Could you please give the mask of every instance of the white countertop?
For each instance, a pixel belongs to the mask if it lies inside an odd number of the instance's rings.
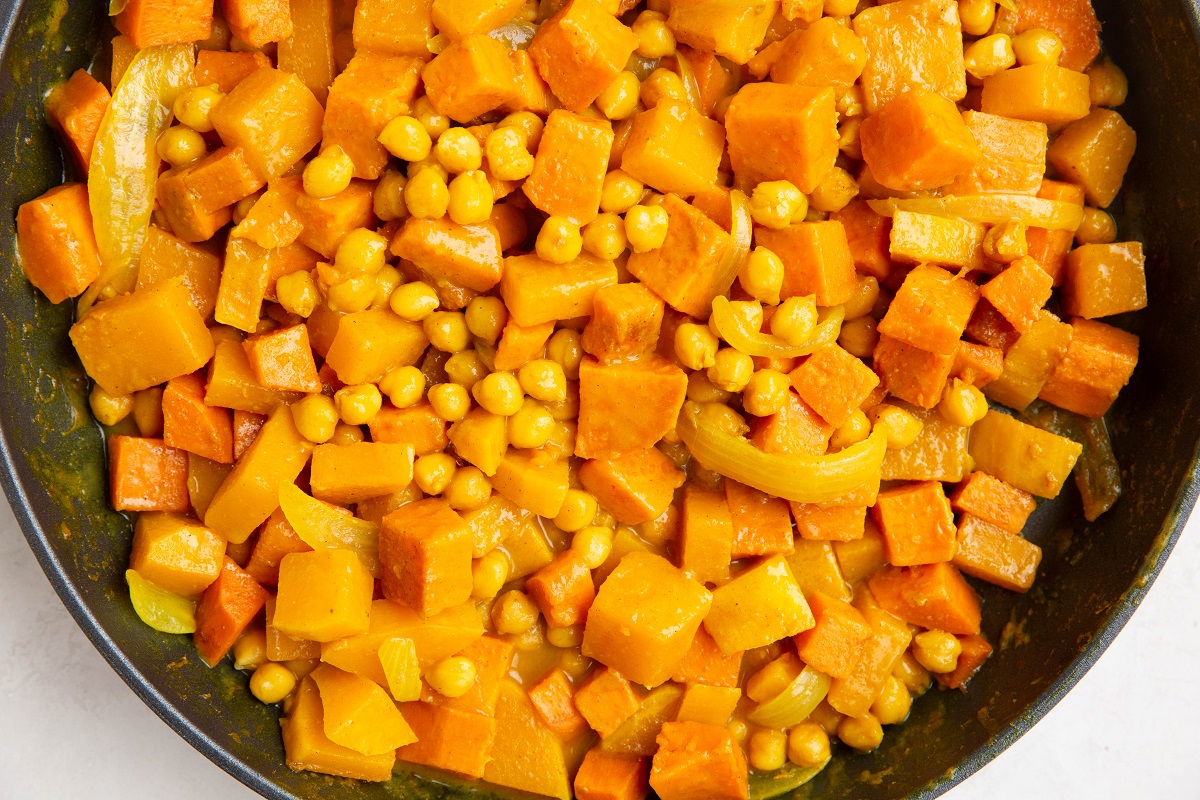
[[[249,800],[256,796],[188,746],[138,700],[96,652],[57,599],[30,552],[6,503],[0,503],[0,720],[0,798],[7,800],[113,799],[128,800]],[[1192,521],[1149,596],[1120,637],[1084,679],[1036,728],[974,777],[944,796],[950,800],[991,800],[995,798],[1087,798],[1091,800],[1159,799],[1182,800],[1200,798],[1195,777],[1195,717],[1200,708],[1200,561],[1200,519]]]

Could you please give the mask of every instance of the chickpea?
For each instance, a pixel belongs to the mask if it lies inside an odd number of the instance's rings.
[[[503,302],[500,298],[489,296],[481,296],[473,299],[468,305],[465,311],[465,318],[468,329],[473,335],[490,345],[494,345],[499,339],[508,320],[508,312]]]
[[[422,455],[415,460],[413,469],[414,481],[421,490],[428,495],[440,495],[451,482],[457,467],[453,456],[443,452]]]
[[[923,428],[923,423],[910,413],[901,408],[888,404],[880,404],[871,410],[868,416],[874,427],[883,426],[887,437],[887,443],[888,449],[902,449],[913,443]]]
[[[567,533],[573,533],[582,529],[591,524],[598,509],[598,505],[595,496],[588,492],[578,489],[569,489],[559,513],[554,519],[555,526]]]
[[[645,187],[641,182],[619,169],[614,169],[606,174],[603,182],[600,207],[603,212],[609,213],[622,214],[627,212],[640,202],[645,193]]]
[[[371,421],[382,407],[382,396],[378,388],[373,384],[362,384],[342,388],[335,393],[334,400],[341,420],[350,425],[363,425]]]
[[[988,258],[999,263],[1008,264],[1028,254],[1027,225],[1018,221],[1012,221],[992,226],[985,236],[983,244],[984,255]]]
[[[988,402],[983,392],[973,385],[954,377],[945,388],[938,409],[942,417],[953,424],[963,427],[970,427],[983,418],[988,413]]]
[[[846,207],[859,193],[859,187],[857,181],[845,170],[839,167],[834,167],[827,175],[824,181],[813,190],[809,197],[809,204],[811,208],[825,212],[837,212]]]
[[[1017,59],[1013,45],[1013,41],[1007,34],[999,33],[978,40],[966,47],[964,53],[964,62],[967,72],[976,79],[982,80],[1014,66]]]
[[[724,391],[732,393],[739,393],[746,387],[754,373],[754,365],[751,357],[733,348],[723,348],[716,353],[713,366],[708,369],[708,379],[716,386]]]
[[[404,279],[397,268],[384,264],[376,274],[375,285],[376,291],[370,307],[378,309],[388,307],[391,295]]]
[[[709,369],[715,365],[719,342],[717,338],[707,326],[693,323],[683,323],[676,328],[674,340],[674,348],[676,356],[684,367],[693,370]]]
[[[762,771],[772,771],[782,768],[787,760],[787,737],[782,731],[761,729],[754,732],[749,739],[749,758],[750,764],[754,769]]]
[[[344,422],[338,422],[335,429],[331,442],[338,446],[346,446],[364,441],[365,437],[362,428],[358,425],[348,424]]]
[[[565,400],[567,380],[563,368],[558,362],[548,359],[535,359],[522,366],[517,373],[518,380],[523,391],[532,398],[549,403],[558,403]]]
[[[640,13],[631,26],[633,32],[638,38],[637,52],[642,56],[649,59],[662,58],[676,53],[676,38],[667,24],[666,15],[660,12],[647,10]]]
[[[1092,105],[1113,108],[1123,105],[1127,98],[1128,92],[1128,80],[1124,72],[1110,60],[1106,58],[1088,69],[1087,73],[1090,80],[1090,97]]]
[[[627,248],[627,243],[623,219],[615,214],[609,213],[600,213],[595,220],[584,227],[582,233],[582,247],[590,254],[600,259],[610,261],[616,260]]]
[[[993,26],[996,15],[996,5],[995,0],[959,0],[959,12],[963,32],[968,35],[977,37],[985,35]]]
[[[625,233],[632,250],[636,253],[648,252],[662,247],[668,232],[669,218],[665,209],[658,206],[636,205],[625,214]]]
[[[688,377],[688,387],[686,395],[688,399],[698,403],[726,403],[732,394],[714,385],[709,379],[706,370],[692,372]]]
[[[482,507],[490,498],[492,489],[490,481],[482,471],[473,466],[466,466],[457,469],[442,494],[445,501],[456,511],[469,511]]]
[[[519,590],[510,590],[499,596],[493,606],[491,614],[493,625],[498,633],[505,634],[519,634],[527,632],[536,625],[539,615],[538,608],[529,597]]]
[[[199,159],[208,153],[202,134],[184,125],[177,125],[169,128],[159,137],[156,146],[156,151],[160,158],[167,162],[173,167],[183,166]]]
[[[455,177],[450,183],[448,189],[447,211],[452,221],[461,225],[473,225],[485,222],[490,218],[494,201],[493,193],[485,173],[479,169],[463,172]]]
[[[89,395],[89,404],[94,416],[102,425],[111,426],[115,425],[127,417],[134,410],[134,398],[131,394],[117,395],[112,395],[97,384],[92,389]]]
[[[294,422],[298,431],[305,439],[316,444],[328,443],[333,437],[339,420],[339,412],[334,400],[320,393],[307,395],[291,405]]]
[[[364,274],[351,276],[331,285],[327,285],[326,294],[326,303],[332,311],[349,313],[366,310],[374,300],[377,289],[376,283],[371,275]]]
[[[912,698],[906,685],[894,676],[889,676],[885,679],[882,691],[871,707],[871,712],[878,720],[881,725],[890,725],[902,722],[908,717],[912,704]]]
[[[1063,52],[1063,42],[1055,33],[1042,29],[1031,29],[1012,37],[1012,46],[1017,62],[1022,65],[1039,64],[1052,64],[1057,65]]]
[[[787,375],[773,369],[764,369],[755,372],[743,391],[743,405],[746,411],[754,416],[763,417],[779,412],[787,404],[790,381]]]
[[[589,569],[597,569],[605,563],[611,554],[613,539],[613,532],[611,528],[597,525],[589,525],[576,532],[572,540],[571,548],[581,556]]]
[[[459,353],[471,345],[470,334],[463,312],[438,311],[430,314],[421,321],[426,336],[433,347],[446,353]]]
[[[739,281],[743,289],[752,297],[759,302],[772,305],[778,305],[785,275],[784,263],[774,252],[759,245],[753,249],[746,260],[739,277]]]
[[[499,122],[497,128],[514,128],[522,135],[526,148],[533,153],[539,145],[545,122],[536,114],[528,111],[521,111],[509,115]]]
[[[441,418],[449,422],[456,422],[464,418],[470,409],[470,396],[467,389],[461,385],[450,383],[442,383],[429,388],[428,398],[436,414]]]
[[[508,579],[510,571],[510,564],[508,556],[500,550],[493,550],[472,563],[472,596],[477,599],[486,600],[495,597]]]
[[[296,684],[296,677],[288,668],[281,664],[271,662],[267,662],[256,668],[250,679],[250,691],[257,699],[266,704],[272,704],[280,702],[292,692]]]
[[[913,655],[920,664],[932,673],[943,674],[952,672],[957,668],[958,658],[962,651],[961,642],[952,633],[936,630],[930,630],[917,634],[913,639]]]
[[[262,665],[267,662],[265,631],[257,626],[246,630],[235,643],[233,649],[234,665],[237,670],[255,670]]]
[[[440,303],[437,293],[433,288],[426,283],[418,281],[402,285],[396,288],[389,299],[389,306],[394,313],[406,320],[415,322],[422,321],[436,310]]]
[[[838,338],[838,344],[853,355],[863,359],[871,357],[878,342],[877,321],[871,316],[862,316],[844,323]]]
[[[567,263],[578,257],[582,250],[583,240],[579,227],[567,217],[552,215],[546,219],[536,238],[535,247],[538,256],[546,261],[557,264]]]
[[[446,214],[449,200],[449,193],[445,178],[432,169],[424,169],[410,175],[405,187],[404,198],[406,206],[411,216],[423,219],[438,219]]]
[[[341,147],[336,145],[323,151],[306,165],[302,174],[302,182],[305,193],[311,197],[322,198],[335,196],[345,190],[349,185],[354,173],[354,163]]]
[[[801,767],[810,768],[817,768],[827,763],[830,757],[830,743],[828,735],[821,726],[813,722],[806,722],[793,727],[789,732],[787,742],[787,759]]]
[[[906,650],[894,668],[892,674],[905,685],[911,696],[919,696],[923,694],[930,688],[932,681],[930,674],[916,659],[911,650]]]
[[[487,136],[484,148],[491,174],[499,180],[523,180],[531,174],[535,165],[535,159],[526,148],[524,134],[514,127],[498,127]]]
[[[643,105],[647,108],[652,108],[662,101],[688,103],[687,91],[680,76],[675,72],[662,68],[657,68],[642,82],[639,93],[639,97]]]
[[[567,329],[560,329],[551,336],[547,343],[546,354],[549,359],[559,364],[567,381],[573,381],[578,379],[579,368],[583,355],[579,332]]]
[[[375,232],[364,228],[358,228],[346,235],[335,252],[335,267],[341,273],[346,275],[375,274],[385,265],[388,242],[386,238]]]
[[[489,374],[473,387],[472,394],[480,406],[491,413],[506,417],[514,415],[522,407],[524,396],[518,380],[511,372],[498,371]]]
[[[377,140],[395,157],[408,162],[420,161],[428,157],[432,149],[432,140],[430,131],[414,116],[404,115],[395,118],[386,124]]]
[[[610,120],[619,120],[626,119],[634,113],[639,103],[641,88],[641,84],[637,76],[629,71],[621,71],[609,84],[596,99],[595,104],[604,116]]]
[[[174,102],[173,111],[176,118],[180,123],[200,133],[206,133],[214,130],[211,120],[211,111],[226,96],[215,83],[211,85],[188,88],[181,92]]]
[[[859,718],[848,717],[844,718],[839,725],[837,731],[840,740],[847,745],[862,752],[868,752],[878,748],[882,741],[883,733],[879,720],[873,715],[869,713]]]
[[[477,667],[474,661],[463,656],[452,656],[443,660],[426,672],[425,679],[432,689],[442,695],[449,698],[456,698],[465,695],[475,684],[477,677]]]
[[[755,187],[750,199],[752,217],[757,224],[773,229],[783,229],[798,217],[803,217],[808,207],[808,200],[791,182],[784,180],[762,182]]]
[[[433,148],[433,154],[437,160],[449,173],[454,174],[480,169],[483,155],[481,146],[475,136],[464,128],[450,128],[439,136]]]
[[[548,643],[557,648],[563,649],[574,648],[578,647],[582,642],[584,629],[582,625],[569,626],[549,629],[546,634],[546,639]]]
[[[797,296],[785,299],[778,307],[770,322],[771,333],[789,344],[796,345],[806,341],[811,335],[818,322],[818,314],[814,297],[810,295],[802,297]]]
[[[1091,207],[1084,207],[1082,223],[1075,234],[1075,240],[1078,245],[1095,244],[1107,244],[1115,241],[1117,234],[1116,224],[1112,216],[1106,211]]]
[[[865,440],[870,434],[872,429],[871,424],[865,413],[856,408],[848,420],[835,430],[830,441],[830,448],[843,449]]]
[[[407,178],[399,172],[393,169],[388,169],[383,172],[375,188],[373,196],[373,210],[377,217],[384,222],[406,218],[409,214],[405,199],[405,190],[407,183]]]
[[[545,406],[533,399],[525,398],[516,412],[508,417],[507,432],[510,444],[514,447],[526,449],[539,448],[549,441],[555,426],[555,420]]]

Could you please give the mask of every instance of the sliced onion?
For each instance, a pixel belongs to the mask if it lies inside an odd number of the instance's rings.
[[[729,300],[722,295],[713,299],[711,319],[721,338],[738,350],[748,355],[772,358],[791,358],[810,354],[821,347],[835,342],[839,336],[845,313],[842,305],[823,310],[820,320],[807,340],[797,344],[790,344],[775,336],[752,329],[745,325],[743,319],[735,314]]]
[[[701,99],[698,82],[689,60],[682,51],[677,51],[675,55],[678,73],[684,86],[690,104],[695,108],[700,109]]]
[[[727,295],[750,253],[753,231],[750,202],[745,193],[733,188],[730,192],[731,210],[731,219],[730,240],[718,266],[712,287],[712,294],[714,298]]]
[[[777,696],[761,704],[748,715],[748,719],[755,724],[774,729],[785,729],[798,724],[806,719],[825,697],[831,684],[831,677],[807,665],[802,672]]]
[[[126,570],[125,575],[129,588],[131,602],[135,611],[141,620],[152,628],[160,632],[174,634],[188,634],[196,631],[195,615],[196,601],[165,591],[144,578],[134,570]]]
[[[355,552],[374,577],[380,577],[378,546],[379,527],[372,522],[360,519],[341,507],[315,499],[293,484],[287,483],[280,487],[279,496],[280,507],[287,521],[306,544],[315,549],[346,549]]]
[[[925,198],[868,200],[868,205],[877,213],[891,218],[898,211],[904,211],[959,218],[978,223],[999,224],[1010,221],[1020,221],[1031,227],[1053,230],[1077,230],[1082,222],[1083,206],[1072,203],[1016,194],[977,194]]]

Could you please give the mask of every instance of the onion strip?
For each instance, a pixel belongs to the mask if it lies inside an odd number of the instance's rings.
[[[698,82],[689,60],[681,51],[677,51],[675,55],[677,70],[685,89],[689,101],[693,108],[700,109],[701,99]]]
[[[727,295],[750,253],[753,230],[750,202],[745,193],[733,188],[730,192],[731,218],[730,239],[715,273],[712,286],[712,297],[715,298]]]
[[[782,729],[794,726],[805,720],[827,695],[832,678],[808,665],[779,695],[759,705],[748,715],[748,719],[755,724],[774,729]]]
[[[808,339],[800,343],[792,345],[775,336],[750,329],[733,310],[730,301],[722,295],[713,300],[711,319],[720,336],[734,348],[748,355],[772,358],[791,358],[810,354],[821,347],[833,343],[838,338],[845,315],[844,307],[836,306],[825,310],[822,318]]]
[[[280,507],[287,521],[306,544],[315,549],[345,549],[353,551],[376,579],[381,574],[378,552],[379,527],[372,522],[357,518],[346,509],[311,497],[294,484],[286,483],[280,486],[279,497]]]
[[[1078,230],[1083,218],[1083,207],[1072,203],[1016,194],[978,194],[927,198],[868,200],[868,205],[877,213],[891,218],[898,210],[947,217],[954,217],[985,224],[999,224],[1011,221],[1020,221],[1031,227],[1053,230]]]

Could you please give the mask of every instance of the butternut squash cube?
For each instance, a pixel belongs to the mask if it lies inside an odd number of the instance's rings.
[[[785,554],[793,552],[792,522],[786,502],[727,478],[724,487],[734,532],[732,554],[735,559],[750,556]]]
[[[864,647],[860,658],[852,673],[847,678],[835,678],[831,683],[826,700],[832,708],[840,713],[860,717],[867,713],[881,692],[885,681],[892,672],[897,661],[909,646],[912,636],[909,627],[874,601],[869,592],[862,591],[853,603],[871,627],[872,635]]]
[[[713,591],[711,608],[703,623],[725,655],[763,646],[797,634],[814,626],[814,618],[784,556],[774,556],[759,563]]]
[[[638,38],[597,0],[570,0],[552,17],[540,26],[528,50],[541,76],[564,107],[570,111],[581,112],[593,102],[625,66],[630,56],[638,45]]]
[[[1075,464],[1082,450],[1082,446],[1070,440],[1027,424],[993,410],[972,428],[969,448],[977,469],[984,471],[1018,488],[1040,497],[1051,498],[1057,496]]]
[[[964,573],[1012,591],[1025,592],[1032,586],[1042,557],[1041,548],[1025,539],[998,526],[968,514],[963,514],[958,525],[957,548],[952,563]]]
[[[680,563],[683,570],[698,582],[720,584],[729,577],[733,540],[733,525],[728,505],[722,492],[692,487],[688,487],[684,492],[680,529]]]
[[[873,352],[873,366],[888,392],[903,400],[925,409],[933,409],[940,401],[955,360],[955,356],[933,353],[882,333]]]
[[[1003,372],[999,378],[986,386],[984,392],[990,398],[1021,412],[1033,402],[1067,353],[1073,329],[1048,312],[1043,311],[1037,321],[1011,345],[1005,355]]]
[[[720,123],[702,115],[689,104],[662,100],[653,107],[634,116],[621,161],[621,169],[660,192],[689,196],[703,192],[714,184],[724,148],[724,130]]]
[[[390,779],[396,756],[394,751],[374,756],[367,756],[336,744],[329,740],[324,731],[324,714],[318,689],[312,677],[307,676],[299,682],[289,712],[281,721],[287,763],[292,769],[309,771],[368,781],[386,781]]]
[[[515,0],[434,0],[432,8],[432,19],[439,32],[451,40],[457,40],[471,34],[487,33],[511,21],[522,8],[522,3]]]
[[[301,226],[298,233],[299,242],[333,261],[339,243],[354,229],[365,227],[372,228],[377,220],[373,212],[373,183],[353,178],[348,188],[336,195],[326,198],[318,198],[299,191],[295,196],[296,214]]]
[[[1084,118],[1070,124],[1058,136],[1048,152],[1049,163],[1067,180],[1080,185],[1085,189],[1087,202],[1091,205],[1103,208],[1111,205],[1121,187],[1127,169],[1136,149],[1136,134],[1119,113],[1108,109],[1096,108]]]
[[[248,333],[256,330],[270,277],[278,251],[265,249],[248,239],[234,237],[228,240],[214,312],[215,321]]]
[[[189,374],[170,380],[163,393],[162,404],[164,425],[163,436],[167,444],[222,464],[230,464],[234,461],[232,416],[227,409],[210,406],[205,402],[204,381],[198,374]]]
[[[243,342],[251,368],[258,383],[267,388],[307,393],[320,392],[322,389],[305,325],[299,324],[252,336]]]
[[[864,535],[866,506],[846,505],[830,505],[804,504],[792,502],[788,504],[796,524],[796,532],[801,538],[811,541],[851,541]]]
[[[295,75],[270,68],[263,68],[253,72],[241,81],[213,110],[212,123],[226,145],[243,148],[247,161],[262,178],[277,178],[293,166],[320,142],[324,109],[306,85]]]
[[[281,561],[273,626],[293,639],[326,642],[368,631],[374,582],[370,573],[354,551],[342,549],[323,549],[309,552],[291,553]]]
[[[953,355],[979,298],[979,290],[975,285],[936,267],[920,266],[909,272],[878,328],[880,333],[936,354]]]
[[[673,681],[690,685],[706,685],[716,687],[730,688],[738,686],[743,658],[743,652],[737,652],[727,656],[722,653],[715,641],[702,625],[697,631],[690,647],[672,675]]]
[[[321,664],[310,674],[320,693],[323,710],[323,729],[329,740],[369,757],[393,753],[397,748],[416,741],[416,736],[384,689],[369,680],[338,669],[328,664]]]
[[[432,18],[432,0],[362,0],[356,4],[352,29],[353,44],[356,51],[371,51],[419,58],[425,60],[429,58],[428,41],[435,33]]]
[[[141,289],[162,283],[172,278],[180,278],[188,290],[199,313],[206,320],[212,316],[216,304],[222,266],[221,258],[209,251],[186,242],[151,224],[147,230],[147,239],[142,251],[138,272],[137,288]]]
[[[17,214],[17,245],[21,265],[27,279],[54,304],[79,295],[100,276],[100,261],[95,238],[86,185],[82,183],[68,183],[52,189],[40,197],[21,205]]]
[[[981,618],[979,600],[975,592],[954,566],[947,562],[904,568],[891,566],[874,575],[868,582],[871,593],[883,609],[910,624],[960,634],[978,634]]]
[[[569,489],[569,464],[567,459],[557,459],[540,450],[520,450],[509,448],[497,466],[491,481],[494,489],[520,507],[546,518],[555,518],[561,509]]]
[[[546,343],[554,331],[555,322],[551,321],[528,327],[519,325],[510,319],[503,329],[500,340],[497,345],[494,360],[495,369],[515,371],[528,362],[541,356],[544,352]]]
[[[738,64],[746,64],[762,44],[773,19],[779,8],[777,0],[678,0],[670,5],[668,24],[678,40],[698,50],[716,53]]]
[[[820,87],[831,86],[842,89],[852,86],[858,79],[866,65],[868,58],[866,47],[852,30],[832,17],[825,17],[817,20],[807,27],[796,31],[783,39],[780,56],[770,68],[771,80],[775,82]]]
[[[472,408],[464,418],[451,426],[447,437],[454,446],[455,453],[469,463],[477,467],[489,477],[495,476],[508,448],[507,427],[507,419],[480,408]]]
[[[335,63],[334,47],[335,27],[335,5],[333,0],[300,0],[293,5],[289,4],[293,31],[291,35],[279,41],[277,49],[277,59],[280,69],[296,74],[310,89],[322,104],[326,103],[329,89],[339,65]]]
[[[695,683],[691,683],[686,686],[676,719],[681,722],[692,721],[723,727],[727,725],[741,697],[741,689],[736,687],[727,688]]]
[[[606,120],[594,119],[560,109],[550,112],[538,146],[533,170],[523,186],[523,191],[535,207],[550,215],[567,216],[580,225],[590,224],[597,216],[605,176],[614,139],[611,123]]]
[[[717,284],[720,278],[719,269],[729,242],[729,234],[700,210],[673,194],[666,194],[661,205],[668,213],[668,232],[662,248],[641,253],[631,253],[627,262],[629,272],[674,308],[688,315],[703,318],[710,313],[712,299],[727,288]]]
[[[408,444],[373,442],[359,442],[347,445],[321,444],[313,450],[310,479],[313,496],[325,501],[341,505],[347,505],[371,498],[402,490],[412,481],[413,447]]]
[[[723,727],[698,722],[683,721],[665,723],[657,739],[658,749],[653,758],[649,783],[661,800],[745,800],[749,797],[748,772],[744,750],[730,731]]]
[[[1022,256],[981,287],[981,294],[1020,334],[1028,331],[1039,319],[1041,310],[1051,296],[1053,285],[1053,278],[1041,268],[1034,259]],[[1136,248],[1140,254],[1140,243]]]
[[[813,628],[796,635],[794,639],[799,657],[808,665],[835,678],[846,678],[852,675],[861,657],[863,649],[872,635],[872,630],[863,615],[848,602],[817,592],[808,595],[808,600],[816,622]]]
[[[209,367],[204,401],[210,406],[234,409],[243,412],[262,415],[269,414],[277,407],[298,398],[297,394],[267,388],[258,383],[241,342],[227,338],[218,340]]]
[[[397,702],[410,702],[420,699],[421,691],[421,675],[414,642],[410,639],[397,637],[384,640],[379,647],[379,659],[386,677],[388,691]]]
[[[204,0],[130,0],[114,20],[117,29],[128,38],[136,49],[154,46],[201,41],[209,37],[213,20],[213,4]]]
[[[686,476],[658,449],[652,447],[647,449],[632,451],[616,456],[585,461],[579,468],[578,475],[583,486],[596,497],[600,505],[624,525],[636,525],[658,519],[669,507],[676,491],[684,482]]]
[[[813,295],[817,304],[824,307],[842,304],[849,301],[858,286],[854,261],[843,225],[836,221],[794,223],[781,230],[758,228],[755,233],[757,243],[775,252],[784,262],[785,272],[781,298]]]
[[[786,403],[780,411],[767,417],[752,419],[750,442],[766,453],[790,453],[812,455],[825,454],[833,429],[793,391],[789,389]]]
[[[1138,361],[1139,340],[1137,336],[1105,324],[1083,319],[1071,320],[1072,336],[1065,355],[1040,391],[1039,398],[1065,409],[1092,418],[1100,418],[1108,411],[1121,389],[1127,384]]]
[[[1088,115],[1090,108],[1090,82],[1087,75],[1054,64],[1044,63],[1024,66],[1002,71],[985,79],[981,102],[981,110],[986,113],[1012,118],[1046,123],[1048,125],[1059,125],[1081,119]]]
[[[734,95],[725,117],[726,135],[732,167],[739,180],[751,185],[764,181],[785,179],[791,181],[801,192],[809,193],[822,183],[834,165],[838,152],[837,114],[833,89],[770,83],[751,83],[744,86]]]
[[[1085,245],[1075,249],[1067,256],[1064,280],[1064,310],[1073,315],[1091,319],[1139,310],[1146,307],[1147,301],[1144,263],[1145,259],[1140,241],[1126,243]]]
[[[1043,123],[1020,120],[969,110],[962,113],[962,118],[981,151],[981,156],[974,166],[954,180],[945,190],[952,194],[969,194],[995,192],[1036,195],[1039,190],[1046,170],[1047,139],[1047,126]]]
[[[860,131],[863,158],[877,181],[885,187],[898,191],[916,191],[944,186],[969,170],[981,159],[982,153],[954,103],[939,94],[917,89],[898,96],[863,121]]]
[[[447,422],[436,415],[427,399],[406,409],[398,409],[386,403],[368,424],[372,442],[408,444],[413,447],[415,457],[444,450],[448,443]]]
[[[197,53],[195,75],[197,85],[202,86],[216,84],[221,91],[227,94],[248,75],[258,69],[272,66],[271,59],[260,51],[246,52],[230,52],[202,49]]]
[[[602,584],[588,614],[582,645],[583,655],[597,660],[642,685],[655,686],[667,680],[686,653],[712,602],[712,595],[700,584],[692,580],[662,557],[644,552],[627,554]]]
[[[260,48],[271,42],[279,42],[292,36],[293,30],[290,9],[290,3],[285,0],[223,0],[222,9],[234,38],[253,48]]]
[[[984,472],[977,471],[970,474],[958,487],[950,497],[952,508],[961,514],[967,514],[997,526],[1011,533],[1019,534],[1028,518],[1036,508],[1036,503],[1031,495],[1008,484]]]
[[[854,17],[852,27],[867,49],[869,56],[861,78],[867,111],[872,114],[906,92],[922,89],[939,94],[953,102],[963,100],[967,91],[961,31],[957,0],[901,0],[865,9]]]
[[[639,282],[601,288],[594,297],[593,314],[583,332],[582,348],[604,363],[636,357],[655,350],[662,321],[664,305],[662,300]]]
[[[467,601],[471,594],[471,535],[469,529],[458,514],[440,499],[428,499],[406,505],[386,516],[380,529],[380,556],[383,572],[383,592],[386,597],[414,609],[425,618]]]
[[[88,375],[112,395],[127,394],[154,386],[202,368],[214,354],[212,338],[181,279],[172,279],[164,283],[109,300],[97,306],[71,327],[70,338]]]
[[[897,210],[894,216],[889,242],[889,251],[892,259],[898,263],[909,264],[930,264],[947,267],[982,267],[984,258],[982,245],[988,229],[984,225],[960,219]]]
[[[602,366],[590,357],[585,357],[580,367],[580,398],[575,454],[582,458],[609,457],[652,447],[673,428],[686,395],[687,379],[683,370],[658,356],[650,356],[640,360]],[[657,399],[651,407],[638,399],[649,396]]]
[[[354,163],[354,177],[375,180],[388,162],[389,154],[377,138],[387,123],[397,116],[408,113],[415,98],[423,62],[414,58],[370,52],[357,52],[333,82],[329,90],[322,130],[322,148],[340,146]]]
[[[643,800],[648,794],[649,762],[648,758],[622,754],[607,753],[598,747],[594,747],[586,753],[575,777],[574,786],[575,796],[581,800]]]
[[[617,271],[614,263],[583,255],[566,264],[552,264],[533,254],[506,257],[500,285],[500,294],[514,322],[526,328],[554,321],[590,315],[595,294],[601,287],[617,284]]]
[[[949,561],[955,553],[955,528],[950,505],[938,481],[926,481],[910,483],[880,492],[872,513],[875,521],[886,542],[889,562],[897,566],[908,566]]]
[[[415,364],[424,352],[428,342],[421,325],[403,319],[386,309],[370,309],[365,311],[351,313],[341,318],[335,336],[326,356],[326,363],[334,370],[341,381],[348,385],[377,382],[392,369]]]
[[[404,703],[401,707],[402,713],[418,737],[416,742],[400,748],[396,754],[400,760],[446,770],[474,778],[482,778],[486,767],[491,758],[497,730],[497,718],[480,714],[453,709],[422,702]]]
[[[574,703],[575,688],[560,667],[556,667],[540,680],[528,689],[529,698],[538,714],[547,727],[564,740],[570,740],[589,731],[589,725]]]
[[[829,220],[840,222],[844,227],[850,252],[857,271],[883,281],[890,275],[892,267],[889,255],[891,220],[873,211],[865,200],[856,199],[841,210],[830,214]]]
[[[176,514],[151,512],[139,515],[135,528],[129,566],[147,580],[166,591],[183,596],[197,596],[212,583],[220,572],[225,552],[225,542],[221,537],[191,518]]]
[[[601,667],[592,673],[576,692],[574,700],[576,706],[591,728],[603,738],[611,735],[639,710],[643,695],[621,673],[609,667]]]
[[[508,556],[511,566],[508,580],[515,580],[534,573],[552,562],[555,554],[551,548],[540,522],[524,509],[520,510],[528,515],[515,525],[515,530],[510,530],[505,536],[502,543],[496,548]]]
[[[929,481],[955,482],[962,479],[968,473],[968,438],[970,429],[951,422],[935,409],[928,409],[901,403],[896,403],[923,424],[915,440],[904,448],[889,450],[885,456],[882,472],[882,480]]]
[[[429,101],[437,112],[464,123],[515,100],[518,93],[517,76],[503,44],[483,34],[471,34],[451,43],[426,66],[421,75]]]
[[[496,737],[491,753],[491,759],[484,768],[483,778],[489,783],[559,800],[570,800],[570,779],[562,742],[555,735],[540,719],[524,689],[510,678],[501,682],[495,719]]]
[[[489,291],[500,281],[503,263],[501,244],[497,230],[489,223],[462,226],[446,217],[433,221],[410,216],[392,239],[390,249],[393,254],[411,261],[434,278],[479,292]]]

